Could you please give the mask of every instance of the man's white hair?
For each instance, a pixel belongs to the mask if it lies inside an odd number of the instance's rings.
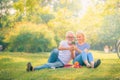
[[[66,34],[66,38],[69,34],[73,34],[73,36],[75,36],[73,31],[67,31]]]

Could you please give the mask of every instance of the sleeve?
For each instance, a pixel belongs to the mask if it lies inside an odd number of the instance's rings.
[[[64,46],[65,45],[65,41],[61,41],[59,44],[60,46]]]
[[[90,49],[90,44],[87,44],[86,42],[86,48],[89,49]]]

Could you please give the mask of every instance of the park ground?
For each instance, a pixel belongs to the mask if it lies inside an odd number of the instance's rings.
[[[95,59],[96,61],[99,57],[99,60],[100,58],[102,63],[101,64],[98,68],[94,69],[91,69],[84,67],[76,69],[77,68],[65,68],[51,69],[47,69],[31,72],[26,72],[26,66],[27,62],[31,62],[33,66],[36,66],[41,65],[47,62],[47,60],[50,54],[50,52],[32,53],[16,52],[0,52],[0,80],[120,80],[120,59],[118,58],[116,53],[105,53],[102,51],[96,51],[92,50],[91,52],[92,52]]]

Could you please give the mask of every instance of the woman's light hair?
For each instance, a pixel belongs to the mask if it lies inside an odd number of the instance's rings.
[[[76,34],[76,36],[80,34],[83,36],[85,42],[86,39],[86,36],[83,31],[77,31]]]
[[[73,31],[67,31],[66,33],[66,37],[70,34],[72,34],[74,37],[75,35]]]

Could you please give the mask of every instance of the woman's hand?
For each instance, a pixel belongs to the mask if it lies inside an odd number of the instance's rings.
[[[84,50],[87,54],[89,50],[88,49],[84,49]]]
[[[79,52],[80,54],[82,51],[80,49],[75,46],[75,51]]]

